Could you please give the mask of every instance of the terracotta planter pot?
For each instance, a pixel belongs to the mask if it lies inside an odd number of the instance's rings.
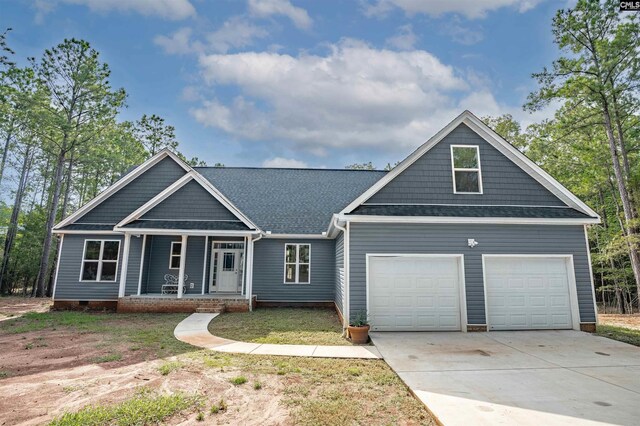
[[[351,341],[356,344],[366,344],[368,341],[368,333],[370,328],[369,324],[365,326],[349,326],[348,328],[349,336],[351,337]]]

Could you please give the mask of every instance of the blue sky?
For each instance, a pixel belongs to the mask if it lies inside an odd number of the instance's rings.
[[[183,152],[212,164],[219,161],[229,166],[339,167],[352,163],[372,161],[379,168],[402,159],[465,108],[480,116],[510,113],[524,125],[552,116],[553,106],[534,115],[522,111],[523,101],[536,84],[529,76],[551,62],[557,53],[549,30],[555,10],[566,5],[565,0],[362,0],[358,1],[248,0],[52,0],[16,1],[0,0],[0,28],[13,27],[9,40],[20,62],[69,37],[87,39],[112,69],[112,84],[128,91],[128,108],[121,113],[121,120],[135,120],[143,114],[159,114],[175,127]]]

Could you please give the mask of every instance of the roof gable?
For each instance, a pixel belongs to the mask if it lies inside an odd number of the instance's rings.
[[[566,204],[512,161],[463,123],[461,123],[432,148],[399,174],[363,204],[445,204],[468,205],[519,205],[542,206],[566,206]],[[478,146],[482,175],[482,194],[455,194],[453,190],[453,176],[451,167],[451,145],[465,145]]]
[[[193,169],[178,180],[119,222],[114,229],[121,230],[129,224],[135,221],[146,220],[175,220],[240,222],[250,229],[259,229],[252,222],[209,182]]]
[[[232,221],[239,221],[239,219],[226,207],[219,201],[204,189],[199,183],[194,180],[190,181],[163,200],[139,218],[143,220],[155,220],[164,219],[183,220],[187,219],[194,220],[209,220]]]
[[[365,191],[339,213],[346,214],[353,212],[357,207],[370,201],[376,195],[418,161],[427,153],[463,124],[476,135],[480,137],[512,163],[532,178],[537,183],[567,206],[578,210],[593,218],[600,218],[597,214],[577,197],[486,125],[469,111],[465,111],[451,122],[430,139],[418,148],[390,172]],[[482,152],[481,154],[482,173],[484,180],[487,166],[483,163]],[[448,192],[452,192],[452,178],[449,176],[449,182]],[[477,197],[482,199],[483,195],[474,194],[463,197]],[[447,157],[446,166],[450,167],[450,157]],[[460,197],[463,194],[455,194]],[[467,201],[462,204],[469,204]],[[379,199],[384,199],[381,195]]]
[[[60,229],[72,223],[99,224],[105,224],[114,225],[187,173],[191,169],[174,154],[167,150],[163,150],[126,174],[120,179],[99,194],[72,214],[56,225],[53,229]]]

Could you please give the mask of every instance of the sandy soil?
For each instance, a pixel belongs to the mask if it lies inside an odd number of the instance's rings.
[[[630,314],[626,315],[620,314],[599,314],[598,317],[600,323],[605,325],[609,325],[623,327],[638,330],[640,330],[640,314]]]
[[[0,381],[0,394],[4,395],[0,402],[0,425],[36,425],[45,423],[67,411],[75,411],[89,404],[111,404],[120,402],[132,396],[137,388],[144,386],[164,392],[198,393],[205,396],[204,412],[207,424],[254,424],[277,425],[290,424],[288,411],[280,402],[284,379],[272,376],[259,377],[264,388],[254,391],[250,382],[242,386],[234,386],[228,380],[238,373],[203,369],[199,366],[186,366],[165,376],[161,375],[157,368],[167,360],[158,360],[114,368],[103,365],[88,365],[42,372],[22,377],[12,377]],[[196,421],[196,411],[172,418],[169,424],[203,424]],[[225,412],[213,415],[208,412],[212,404],[217,402],[222,398],[227,402],[229,409]],[[172,357],[187,362],[188,356]]]
[[[6,319],[18,316],[28,312],[43,312],[48,311],[52,303],[50,299],[46,298],[35,298],[13,297],[0,297],[0,321]]]

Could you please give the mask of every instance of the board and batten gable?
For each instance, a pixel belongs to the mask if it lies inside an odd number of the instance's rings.
[[[379,224],[352,223],[350,229],[350,283],[350,316],[366,308],[366,253],[415,254],[462,254],[464,258],[467,312],[468,324],[475,325],[486,325],[482,254],[544,254],[573,255],[580,318],[580,322],[595,322],[596,318],[585,234],[583,225],[518,225],[496,224]],[[474,238],[479,244],[473,248],[468,247],[467,239]]]
[[[175,219],[210,220],[238,221],[237,217],[216,199],[196,181],[192,180],[165,199],[142,216],[141,219]]]
[[[77,223],[110,224],[115,225],[184,175],[186,171],[170,157],[166,157],[113,194],[75,221]]]
[[[111,235],[101,234],[66,234],[64,238],[60,255],[54,294],[54,300],[91,301],[114,301],[118,300],[118,295],[123,249],[123,236],[115,234]],[[116,282],[92,282],[80,281],[80,273],[82,264],[85,240],[120,240],[120,246],[116,278]]]
[[[566,206],[563,202],[523,170],[462,122],[439,142],[366,201],[363,204],[442,204],[495,205],[560,206]],[[477,145],[479,149],[483,194],[454,194],[450,145]]]
[[[330,302],[334,301],[335,285],[335,241],[331,239],[278,239],[264,238],[254,243],[254,266],[252,291],[259,301],[298,302]],[[311,248],[310,261],[310,268],[311,272],[309,284],[284,284],[284,260],[285,244],[310,244]]]

